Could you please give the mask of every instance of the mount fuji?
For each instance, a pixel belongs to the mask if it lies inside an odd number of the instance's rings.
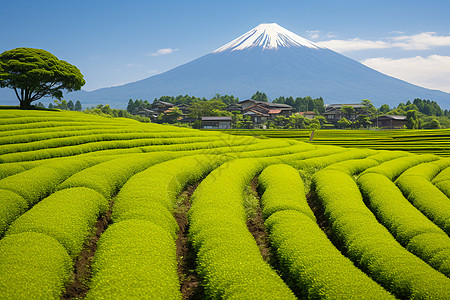
[[[82,91],[66,94],[65,100],[80,100],[84,106],[98,104],[110,104],[114,107],[124,108],[130,98],[151,100],[164,95],[174,96],[187,94],[193,96],[211,98],[215,93],[234,95],[242,100],[250,98],[257,90],[264,92],[271,99],[281,96],[306,97],[323,97],[325,103],[358,103],[363,99],[370,99],[376,107],[386,103],[391,106],[417,98],[435,100],[444,108],[450,108],[450,93],[423,88],[383,74],[347,57],[322,47],[274,23],[260,25],[214,51],[190,62],[160,74],[138,81],[119,86],[99,89],[90,92]]]

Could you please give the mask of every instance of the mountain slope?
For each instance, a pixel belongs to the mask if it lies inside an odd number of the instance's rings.
[[[152,99],[165,95],[175,96],[181,94],[187,94],[199,97],[212,97],[215,93],[232,94],[242,99],[249,98],[257,90],[263,91],[272,99],[279,96],[300,96],[323,97],[326,103],[340,103],[359,102],[363,99],[370,99],[377,107],[385,103],[391,106],[417,98],[435,100],[444,108],[450,108],[450,94],[435,90],[426,89],[383,74],[349,58],[325,48],[323,48],[273,23],[260,25],[211,53],[161,74],[120,86],[100,89],[90,92],[79,92],[68,94],[67,99],[80,99],[85,106],[100,103],[109,103],[117,107],[125,107],[128,99]]]

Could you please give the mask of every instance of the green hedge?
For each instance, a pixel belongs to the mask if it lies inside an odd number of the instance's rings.
[[[7,229],[10,224],[26,211],[28,205],[25,199],[12,191],[0,189],[0,239],[4,233]]]
[[[266,219],[276,212],[286,210],[294,210],[303,213],[315,221],[315,217],[306,200],[305,192],[302,180],[297,170],[288,165],[282,164],[267,166],[259,176],[259,189],[262,194],[261,198],[261,202],[263,213],[263,218]]]
[[[55,190],[56,186],[72,175],[90,166],[88,162],[82,159],[74,159],[61,162],[52,162],[40,166],[0,180],[0,189],[3,189],[12,191],[23,197],[27,202],[30,207],[42,199],[50,194]]]
[[[355,267],[351,261],[344,256],[337,250],[317,224],[313,214],[307,203],[302,181],[297,170],[287,165],[273,165],[264,169],[259,178],[261,188],[264,192],[261,198],[263,212],[275,206],[272,214],[265,214],[268,218],[265,223],[270,235],[270,240],[283,271],[292,282],[296,289],[300,298],[316,299],[320,298],[331,299],[337,296],[343,299],[387,299],[394,298],[359,269]]]
[[[246,214],[244,206],[244,189],[255,175],[261,171],[264,166],[255,159],[238,159],[224,164],[209,174],[198,187],[191,198],[192,206],[189,212],[190,229],[189,236],[197,253],[197,270],[204,280],[207,296],[215,299],[219,298],[264,299],[272,298],[277,299],[295,299],[294,295],[281,279],[262,258],[258,247],[253,237],[246,226]]]
[[[319,169],[324,168],[335,163],[348,160],[359,159],[365,158],[375,153],[375,150],[367,149],[352,149],[341,153],[333,154],[327,156],[310,158],[298,162],[298,164],[294,166],[299,169],[306,168],[314,168]]]
[[[168,233],[174,237],[178,229],[178,225],[172,215],[173,209],[176,203],[177,197],[186,185],[194,183],[198,181],[226,160],[226,157],[207,155],[196,155],[187,157],[175,159],[152,166],[130,178],[122,188],[114,200],[112,219],[113,222],[118,222],[129,219],[142,219],[150,221],[164,228]]]
[[[176,247],[171,236],[165,230],[151,222],[143,220],[127,220],[112,225],[103,233],[99,241],[97,250],[94,257],[93,270],[93,275],[90,285],[90,289],[85,299],[182,299],[177,272],[177,266]]]
[[[450,167],[448,167],[446,168],[440,172],[432,182],[435,186],[439,188],[449,199],[450,197]]]
[[[412,155],[391,160],[383,163],[379,165],[368,169],[361,174],[372,173],[376,173],[384,175],[391,180],[395,179],[402,173],[408,169],[416,165],[426,162],[430,162],[439,159],[439,157],[434,155],[428,154],[423,155]]]
[[[396,241],[383,225],[381,225],[370,211],[364,204],[362,197],[356,184],[351,177],[342,172],[333,170],[323,170],[313,175],[313,188],[325,210],[324,214],[330,222],[335,239],[341,243],[348,257],[359,267],[385,288],[399,298],[424,299],[448,299],[450,295],[450,280],[444,275],[435,270],[419,258],[408,251]]]
[[[93,189],[102,194],[105,198],[109,198],[116,193],[131,176],[153,165],[176,157],[175,155],[168,153],[151,153],[147,154],[132,154],[101,163],[77,173],[72,176],[59,185],[58,189],[63,189],[73,187],[87,187]]]
[[[429,181],[439,172],[439,168],[437,165],[430,163],[426,163],[414,167],[404,172],[395,182],[407,199],[426,216],[448,234],[450,234],[450,199]]]
[[[8,300],[51,299],[59,299],[65,286],[68,282],[70,278],[72,267],[72,261],[63,246],[51,237],[40,233],[30,232],[8,236],[0,240],[0,299]]]
[[[398,188],[386,176],[375,173],[369,173],[358,177],[357,182],[364,198],[370,208],[377,218],[391,233],[395,237],[397,241],[411,252],[421,258],[443,274],[450,276],[450,265],[448,265],[450,257],[442,254],[450,254],[450,239],[446,233],[433,223],[419,211],[406,199]],[[413,247],[409,247],[409,243],[416,237],[422,235],[427,235],[426,243],[419,243],[417,239]],[[441,257],[437,261],[436,257]]]
[[[104,214],[108,208],[108,202],[102,195],[95,191],[87,188],[72,188],[59,191],[44,199],[37,204],[27,212],[14,221],[5,235],[12,235],[24,232],[36,232],[43,233],[54,238],[62,244],[67,250],[71,257],[75,257],[81,252],[84,243],[90,235],[99,215]]]

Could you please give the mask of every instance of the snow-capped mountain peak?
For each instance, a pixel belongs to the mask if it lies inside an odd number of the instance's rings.
[[[308,40],[286,29],[275,23],[263,23],[244,34],[234,40],[215,50],[213,53],[216,53],[228,50],[229,51],[241,50],[256,47],[261,47],[264,49],[276,49],[279,47],[306,47],[315,49],[319,49],[320,47]]]

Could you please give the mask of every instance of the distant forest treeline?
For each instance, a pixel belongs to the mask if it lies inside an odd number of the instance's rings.
[[[135,119],[144,122],[150,122],[150,118],[142,117],[135,114],[143,108],[151,109],[153,102],[158,101],[168,102],[177,105],[184,104],[190,107],[196,118],[205,115],[213,115],[218,116],[235,115],[226,110],[226,107],[236,104],[241,100],[233,95],[227,95],[215,94],[215,96],[209,99],[186,95],[172,96],[163,96],[159,98],[155,98],[151,104],[148,100],[136,99],[137,100],[129,99],[126,110],[112,108],[108,105],[98,105],[95,107],[86,108],[83,112],[113,117],[123,117]],[[371,116],[386,114],[391,115],[407,115],[413,111],[417,112],[418,124],[418,128],[426,128],[431,121],[436,120],[440,123],[439,127],[450,128],[450,113],[448,109],[443,110],[435,101],[416,98],[412,102],[400,103],[395,107],[391,107],[387,104],[383,104],[378,108],[373,107],[370,113]],[[313,99],[312,97],[282,97],[275,98],[272,102],[290,105],[298,112],[313,111],[318,116],[324,113],[326,108],[324,101],[321,97]],[[72,102],[63,100],[56,104],[49,103],[49,108],[55,108],[67,110],[82,111],[82,106],[80,101]],[[250,99],[261,101],[268,102],[268,98],[265,93],[257,91]],[[165,122],[168,120],[162,116],[158,122]],[[43,103],[39,102],[38,107],[44,107]]]

